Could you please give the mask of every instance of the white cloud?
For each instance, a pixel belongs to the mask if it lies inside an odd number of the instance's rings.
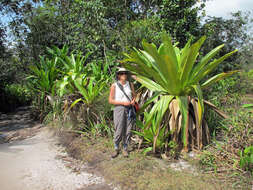
[[[239,11],[253,11],[253,0],[211,0],[206,2],[206,8],[205,6],[206,14],[209,16],[225,17],[229,17],[229,13]]]

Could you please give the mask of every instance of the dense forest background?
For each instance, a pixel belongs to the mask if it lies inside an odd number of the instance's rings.
[[[234,49],[239,48],[239,53],[232,57],[224,64],[220,65],[219,71],[224,70],[225,71],[237,68],[248,67],[252,59],[251,55],[252,47],[251,31],[249,28],[251,21],[249,13],[231,13],[231,17],[227,19],[207,16],[204,11],[205,2],[194,0],[184,1],[172,0],[152,0],[148,1],[134,0],[111,1],[97,0],[86,1],[76,0],[33,1],[25,0],[17,1],[3,0],[0,4],[0,9],[2,17],[0,25],[0,47],[1,73],[0,77],[2,89],[7,84],[24,80],[24,75],[28,72],[28,66],[39,61],[39,57],[47,54],[46,48],[55,46],[61,48],[65,45],[69,46],[70,51],[78,50],[84,53],[90,52],[89,60],[110,62],[112,66],[117,64],[117,60],[122,57],[122,52],[134,47],[140,47],[140,43],[142,39],[154,42],[158,44],[162,32],[165,31],[169,32],[175,40],[179,42],[179,46],[183,46],[191,36],[197,39],[204,34],[208,37],[202,52],[204,54],[218,45],[225,43],[226,47],[220,53],[221,55]]]

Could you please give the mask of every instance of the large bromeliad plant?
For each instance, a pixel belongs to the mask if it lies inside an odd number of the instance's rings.
[[[196,43],[192,44],[190,39],[182,50],[172,44],[172,38],[165,33],[162,38],[162,43],[158,49],[155,44],[143,41],[142,45],[144,50],[134,48],[130,54],[125,54],[126,58],[123,62],[123,66],[137,76],[137,80],[145,87],[154,92],[154,96],[144,104],[143,109],[152,103],[148,116],[144,121],[146,129],[150,127],[153,120],[156,120],[156,128],[154,132],[153,151],[155,151],[156,145],[156,140],[161,131],[167,131],[168,134],[164,134],[174,141],[183,145],[185,151],[187,152],[190,144],[193,148],[201,149],[204,143],[210,140],[209,130],[207,124],[203,118],[204,112],[204,103],[208,104],[221,114],[214,105],[204,100],[202,94],[202,89],[208,87],[212,84],[236,72],[234,71],[218,74],[204,81],[203,80],[221,63],[238,50],[233,51],[217,59],[214,58],[224,45],[220,45],[198,60],[200,49],[206,38],[205,36],[201,37]],[[168,130],[163,130],[163,127],[168,127]]]

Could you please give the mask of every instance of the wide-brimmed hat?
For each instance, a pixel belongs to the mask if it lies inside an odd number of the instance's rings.
[[[121,68],[117,68],[119,69],[115,72],[118,74],[119,73],[125,72],[129,73],[129,71],[122,67]]]

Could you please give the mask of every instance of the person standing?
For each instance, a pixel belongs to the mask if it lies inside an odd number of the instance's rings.
[[[112,155],[112,159],[118,156],[120,151],[119,149],[119,145],[122,140],[123,148],[123,149],[122,153],[124,157],[128,157],[128,149],[127,149],[130,141],[131,135],[131,130],[133,125],[135,121],[135,119],[130,116],[131,106],[135,105],[135,98],[136,96],[133,84],[128,81],[129,72],[124,68],[119,68],[117,72],[116,73],[117,81],[111,85],[109,97],[109,103],[115,105],[113,112],[113,118],[115,130],[114,137],[114,147],[115,151]]]

